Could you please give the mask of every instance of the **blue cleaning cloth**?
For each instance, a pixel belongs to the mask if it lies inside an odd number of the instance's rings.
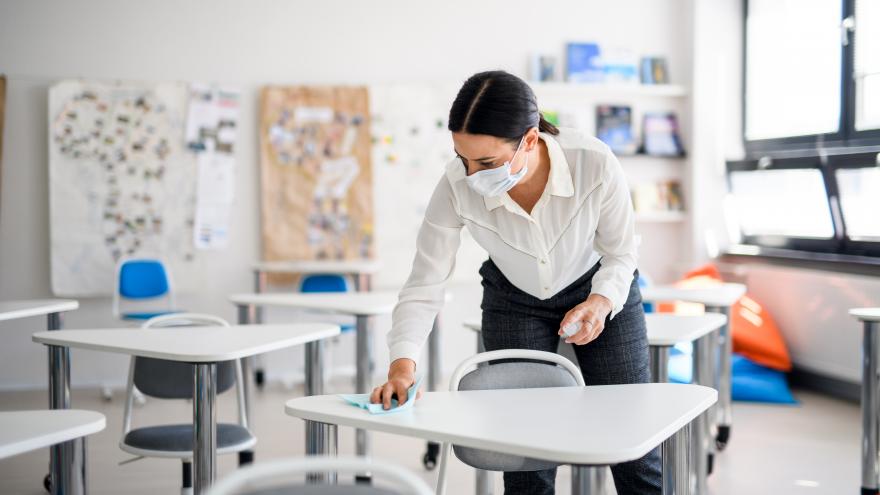
[[[351,405],[367,410],[371,414],[386,414],[399,412],[411,408],[415,402],[416,395],[421,385],[423,376],[419,376],[414,384],[408,390],[407,400],[403,405],[398,407],[398,401],[392,398],[391,405],[391,409],[385,410],[382,403],[376,404],[370,403],[370,394],[340,394],[339,396]]]

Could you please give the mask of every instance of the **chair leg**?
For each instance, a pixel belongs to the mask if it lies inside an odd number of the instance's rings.
[[[182,483],[181,494],[184,495],[192,494],[192,465],[191,461],[182,461]]]

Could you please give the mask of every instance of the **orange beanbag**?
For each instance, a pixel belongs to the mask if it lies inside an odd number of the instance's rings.
[[[768,311],[747,293],[731,308],[731,329],[733,337],[733,352],[740,354],[754,362],[773,369],[787,372],[791,370],[791,360],[781,333]],[[721,283],[722,279],[718,270],[714,265],[708,264],[689,272],[675,285],[685,287],[704,287]],[[659,312],[693,313],[693,304],[683,303],[664,303],[657,306]]]

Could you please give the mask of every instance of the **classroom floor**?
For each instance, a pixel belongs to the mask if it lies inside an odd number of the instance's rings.
[[[858,406],[804,391],[795,393],[802,404],[795,407],[734,403],[735,422],[730,445],[716,460],[716,471],[709,479],[711,495],[770,494],[779,495],[856,493],[859,487],[859,451],[860,419]],[[118,448],[123,407],[122,392],[117,392],[112,402],[103,402],[97,389],[73,390],[72,399],[73,407],[100,411],[107,416],[107,429],[89,438],[88,453],[90,493],[97,495],[122,493],[152,495],[179,493],[180,463],[173,460],[146,459],[119,466],[119,462],[132,458]],[[302,422],[283,414],[283,401],[300,393],[299,389],[288,390],[280,385],[271,385],[255,396],[255,428],[259,441],[256,448],[257,460],[304,454]],[[47,451],[38,451],[0,461],[0,495],[43,495],[42,482],[48,460]],[[414,439],[374,433],[374,456],[397,463],[420,474],[432,487],[436,480],[436,472],[426,472],[420,464],[425,442]],[[144,406],[135,408],[134,425],[188,420],[192,411],[188,403],[150,400]],[[44,391],[0,393],[0,410],[44,408],[47,401]],[[449,494],[473,494],[473,470],[455,460],[450,467]],[[353,430],[340,427],[340,453],[353,454]],[[220,419],[234,419],[233,393],[220,398]],[[569,494],[569,470],[562,468],[557,479],[558,495]],[[219,463],[220,477],[235,467],[235,456],[222,456]],[[334,390],[346,390],[347,380],[335,380]],[[502,493],[499,474],[496,479],[496,493]]]

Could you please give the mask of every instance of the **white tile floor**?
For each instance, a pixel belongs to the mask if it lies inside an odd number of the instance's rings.
[[[711,495],[772,494],[776,495],[856,493],[859,488],[859,441],[860,423],[858,406],[806,392],[799,392],[800,407],[735,404],[735,422],[730,445],[717,459],[715,472],[710,479]],[[74,407],[102,411],[107,417],[107,429],[89,439],[88,450],[90,494],[135,494],[154,495],[179,493],[180,464],[176,460],[145,459],[121,466],[117,464],[132,457],[118,449],[122,411],[122,393],[118,392],[112,402],[102,402],[98,390],[75,390],[72,395]],[[279,386],[271,386],[255,396],[255,428],[259,441],[256,450],[257,461],[280,457],[303,455],[303,422],[284,415],[282,403],[301,392],[297,390],[288,391]],[[0,461],[0,494],[42,495],[41,485],[48,461],[47,451],[39,451]],[[437,474],[424,470],[420,464],[425,442],[408,438],[374,433],[374,452],[376,457],[389,460],[421,474],[433,487]],[[135,409],[135,425],[188,420],[191,414],[189,403],[149,400],[146,405]],[[45,408],[47,400],[44,392],[11,392],[0,394],[0,410]],[[456,461],[450,467],[449,494],[473,494],[473,475],[471,469]],[[341,453],[353,453],[353,432],[346,428],[340,428],[340,449]],[[220,418],[235,418],[231,393],[221,397]],[[557,483],[559,495],[569,493],[569,471],[560,468]],[[221,476],[235,468],[234,456],[223,456],[218,467]],[[496,482],[496,493],[502,493],[499,475]],[[335,383],[336,389],[345,390],[346,382]]]

